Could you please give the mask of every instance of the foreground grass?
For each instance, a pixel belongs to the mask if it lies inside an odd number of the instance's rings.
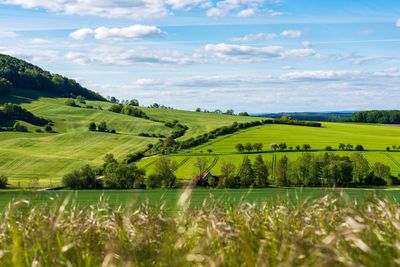
[[[164,206],[153,206],[144,204],[135,208],[113,208],[103,200],[83,210],[76,206],[69,204],[68,197],[60,206],[32,206],[26,201],[20,201],[10,204],[0,216],[0,266],[6,266],[323,266],[394,266],[400,264],[400,204],[376,198],[369,202],[350,201],[340,197],[327,196],[293,206],[289,206],[284,203],[264,204],[257,205],[244,202],[237,205],[227,205],[210,199],[194,209],[189,204],[191,190],[182,193],[176,203],[177,212],[173,213],[166,212]]]

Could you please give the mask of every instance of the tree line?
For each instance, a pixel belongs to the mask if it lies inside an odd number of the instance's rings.
[[[310,144],[305,144],[293,146],[289,146],[284,142],[280,143],[271,143],[269,146],[270,149],[274,151],[290,151],[294,150],[299,151],[310,151],[312,147]],[[263,149],[263,143],[250,143],[250,142],[245,144],[239,143],[235,145],[235,149],[240,153],[248,152],[249,153],[255,151],[260,153]],[[363,151],[365,150],[363,145],[358,144],[354,146],[351,144],[346,144],[340,143],[338,146],[338,150],[347,151]],[[326,151],[336,151],[333,147],[328,145],[325,148]],[[393,146],[393,149],[400,150],[400,146]]]
[[[352,119],[354,122],[367,123],[371,123],[392,124],[400,124],[400,110],[372,110],[370,111],[362,111],[356,112],[352,115]]]
[[[322,155],[314,155],[310,153],[306,153],[291,162],[286,155],[278,160],[274,155],[272,162],[265,162],[260,154],[258,155],[253,164],[248,157],[245,157],[239,168],[232,163],[224,163],[221,167],[219,181],[215,186],[222,188],[261,187],[265,187],[269,185],[278,186],[296,186],[319,187],[333,187],[338,186],[343,187],[399,185],[399,178],[391,175],[390,167],[378,162],[371,166],[361,153],[355,153],[351,157],[345,156],[341,156],[330,153],[326,153]],[[209,184],[207,186],[214,186]]]

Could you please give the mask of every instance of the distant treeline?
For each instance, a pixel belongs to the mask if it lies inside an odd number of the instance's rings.
[[[10,56],[0,54],[0,77],[10,82],[14,88],[22,88],[48,92],[64,97],[76,96],[80,95],[92,100],[106,100],[101,95],[83,87],[78,83],[76,81],[57,74],[52,74],[34,65]],[[9,89],[6,93],[10,93]],[[0,96],[3,94],[1,91]],[[3,79],[2,83],[4,83]]]
[[[352,116],[353,112],[297,112],[289,113],[291,112],[287,113],[273,113],[257,114],[257,116],[264,117],[274,118],[275,119],[283,117],[288,117],[294,120],[306,121],[310,121],[333,122],[351,122],[352,120]]]
[[[379,110],[373,110],[369,111],[365,111],[355,112],[352,117],[352,118],[354,122],[368,123],[372,123],[393,124],[400,124],[400,110],[391,110],[387,111]]]

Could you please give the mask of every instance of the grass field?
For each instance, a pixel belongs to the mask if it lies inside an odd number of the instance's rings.
[[[381,125],[342,123],[323,123],[323,127],[319,128],[298,126],[282,125],[266,125],[243,130],[234,134],[220,137],[210,141],[205,144],[190,149],[179,151],[179,153],[168,156],[178,163],[185,160],[185,163],[176,170],[177,177],[184,179],[190,179],[196,172],[194,165],[197,157],[206,157],[210,164],[217,158],[217,162],[210,170],[214,175],[219,175],[221,165],[225,162],[231,162],[235,164],[239,167],[244,157],[248,157],[252,160],[256,157],[258,153],[245,154],[240,154],[235,150],[235,145],[239,143],[245,144],[249,142],[254,143],[262,143],[264,148],[261,153],[265,161],[271,161],[274,153],[276,154],[278,159],[285,155],[291,160],[294,160],[304,152],[299,152],[295,151],[295,146],[307,143],[313,147],[311,153],[325,153],[325,146],[331,146],[337,149],[339,143],[351,144],[355,145],[360,144],[367,150],[362,153],[371,165],[378,161],[390,166],[393,174],[397,176],[400,172],[400,153],[396,152],[387,152],[386,147],[400,144],[400,127],[392,127]],[[284,152],[273,152],[268,146],[272,143],[280,143],[285,142],[288,147],[293,147],[294,151]],[[146,168],[148,173],[152,172],[156,158],[153,157],[139,162],[139,166]],[[335,151],[334,153],[351,156],[354,151]],[[206,152],[210,149],[211,153]]]
[[[55,124],[54,129],[56,133],[34,133],[38,127],[24,123],[29,129],[30,133],[6,132],[0,132],[0,173],[7,175],[12,186],[26,186],[30,184],[32,179],[39,178],[39,186],[59,185],[63,175],[86,164],[99,165],[105,154],[112,153],[119,159],[123,159],[126,155],[143,149],[149,144],[158,142],[158,138],[150,138],[137,136],[142,132],[154,134],[161,134],[167,136],[171,133],[171,129],[167,127],[162,123],[120,114],[113,113],[106,110],[113,104],[107,102],[87,101],[87,104],[96,107],[101,106],[103,110],[72,107],[65,105],[65,98],[55,98],[51,95],[41,92],[29,90],[15,89],[15,95],[0,99],[0,105],[8,102],[20,104],[36,115],[52,120]],[[236,121],[251,121],[255,118],[230,116],[174,110],[166,110],[141,108],[154,119],[166,121],[177,119],[182,123],[189,126],[188,132],[183,138],[201,134],[224,125],[229,125]],[[116,129],[118,134],[88,132],[88,125],[91,121],[96,122],[106,121],[110,129]],[[209,123],[201,123],[205,121]]]
[[[301,203],[306,200],[311,200],[323,197],[328,194],[335,196],[342,195],[350,200],[364,201],[376,197],[396,202],[400,202],[400,190],[393,188],[392,190],[374,189],[333,189],[311,188],[267,188],[263,189],[197,189],[193,190],[190,199],[192,207],[196,207],[201,206],[204,201],[212,199],[218,201],[223,205],[238,205],[241,201],[258,204],[267,203],[274,203],[281,201],[289,205],[295,205]],[[79,205],[86,206],[97,204],[100,198],[106,199],[109,204],[113,206],[137,206],[147,202],[154,206],[164,204],[170,210],[174,210],[182,190],[149,190],[106,190],[56,191],[32,192],[34,191],[2,191],[0,195],[0,209],[6,207],[8,203],[13,200],[28,200],[31,207],[40,204],[49,204],[60,205],[66,198],[71,197],[72,201]]]

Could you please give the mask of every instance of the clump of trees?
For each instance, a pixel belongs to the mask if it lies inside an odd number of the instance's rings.
[[[8,177],[4,175],[0,175],[0,189],[5,189],[7,187],[8,183]]]
[[[1,78],[0,76],[0,97],[6,96],[10,94],[12,92],[13,86],[11,82],[4,78]]]
[[[91,131],[96,131],[100,132],[116,134],[116,130],[114,129],[108,129],[107,123],[104,121],[103,121],[98,124],[97,124],[94,122],[90,122],[88,126],[88,130]]]
[[[187,130],[189,129],[187,126],[180,123],[179,122],[178,120],[175,120],[171,122],[166,122],[164,125],[167,127],[172,128],[173,130],[170,136],[171,138],[175,139],[180,137],[184,135]]]
[[[343,151],[344,150],[349,151],[354,150],[359,151],[363,151],[365,150],[363,146],[363,145],[358,144],[355,146],[351,144],[347,144],[341,143],[338,145],[338,149]]]
[[[43,118],[37,117],[33,114],[24,108],[19,105],[10,103],[6,103],[3,108],[2,113],[4,117],[11,121],[15,121],[18,120],[27,122],[31,124],[39,126],[43,126],[51,122]]]
[[[126,115],[140,118],[149,119],[149,117],[140,109],[136,107],[131,105],[115,104],[109,108],[109,111]]]
[[[62,180],[63,185],[68,188],[77,190],[78,189],[99,189],[103,188],[103,184],[101,179],[97,179],[97,175],[98,171],[92,167],[88,165],[83,166],[80,170],[76,170],[70,173],[65,175]]]

